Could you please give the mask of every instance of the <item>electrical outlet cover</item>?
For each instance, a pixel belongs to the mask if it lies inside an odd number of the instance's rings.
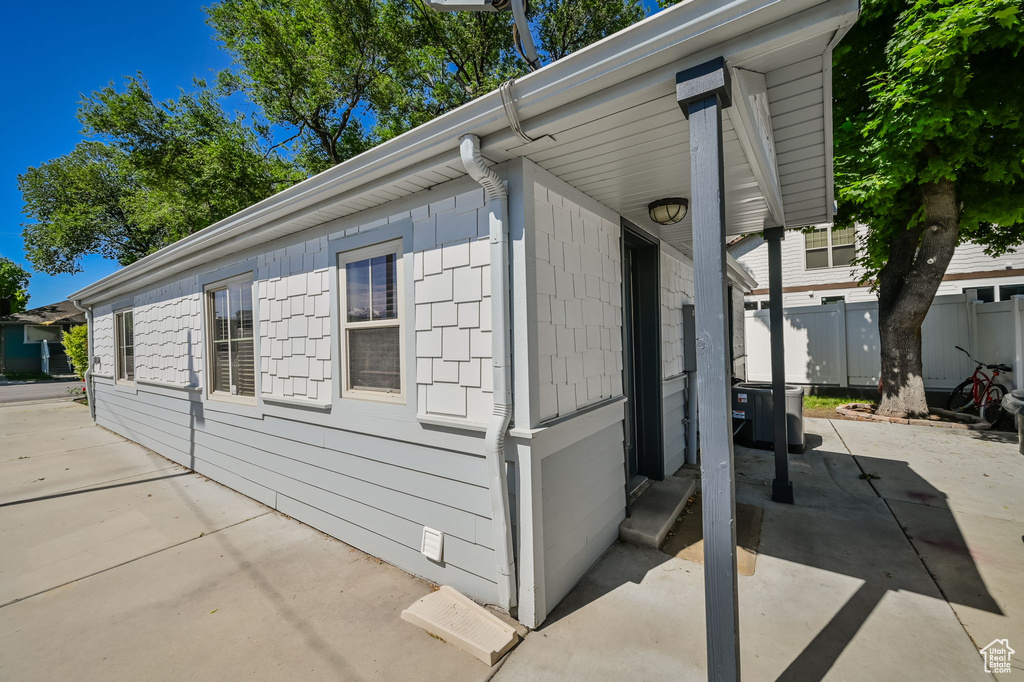
[[[421,553],[429,559],[436,562],[441,562],[443,557],[443,540],[444,536],[442,532],[428,527],[424,527],[423,532],[421,549]]]

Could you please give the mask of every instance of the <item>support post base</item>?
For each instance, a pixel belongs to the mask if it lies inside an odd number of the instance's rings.
[[[774,479],[772,485],[772,501],[780,503],[791,504],[795,504],[792,481],[784,480]]]

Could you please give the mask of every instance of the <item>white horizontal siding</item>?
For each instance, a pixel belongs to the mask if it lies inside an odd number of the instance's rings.
[[[801,287],[826,284],[835,284],[859,281],[864,272],[860,267],[843,267],[807,270],[805,258],[804,236],[799,230],[787,231],[782,244],[783,287]],[[1024,268],[1024,253],[1011,252],[995,258],[985,254],[982,246],[966,242],[957,247],[946,271],[946,275]],[[730,253],[753,274],[759,288],[768,288],[768,263],[767,244],[761,236],[752,235],[729,249]],[[841,289],[827,289],[784,293],[786,307],[820,304],[822,296],[846,296],[846,302],[878,299],[867,287],[849,287]],[[995,286],[998,291],[998,285],[1024,282],[1024,276],[996,277],[946,281],[941,284],[937,295],[958,294],[965,289],[977,286]],[[868,228],[863,225],[857,225],[858,244],[864,239]],[[766,296],[760,295],[747,300],[767,300]]]
[[[366,434],[277,419],[254,419],[206,409],[201,402],[142,387],[130,394],[104,381],[98,381],[96,395],[98,423],[163,455],[406,570],[436,582],[450,584],[482,601],[495,602],[493,541],[485,472],[481,458]],[[420,533],[426,524],[446,533],[444,563],[429,562],[419,552]]]
[[[619,524],[625,516],[623,427],[621,421],[617,421],[542,460],[544,547],[546,598],[549,609],[558,603],[617,538]]]

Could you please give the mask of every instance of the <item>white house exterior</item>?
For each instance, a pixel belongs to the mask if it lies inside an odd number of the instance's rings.
[[[796,230],[788,231],[782,243],[783,291],[785,308],[818,305],[841,301],[849,303],[878,300],[868,286],[859,285],[864,269],[848,265],[853,246],[853,228],[845,230],[823,227],[810,234]],[[963,293],[975,289],[979,301],[988,302],[1006,301],[1015,295],[1024,294],[1024,253],[1013,252],[994,258],[984,253],[983,246],[966,242],[957,248],[937,292],[939,296]],[[748,310],[768,306],[768,245],[760,235],[751,234],[733,243],[728,250],[752,275],[759,285],[746,298]],[[862,239],[867,229],[864,225],[855,227],[857,240]]]
[[[533,142],[512,133],[507,103],[494,92],[283,192],[133,264],[71,296],[92,319],[90,390],[96,423],[421,577],[453,586],[477,600],[513,609],[525,625],[535,628],[614,541],[627,507],[627,485],[638,476],[659,479],[696,460],[693,402],[693,337],[686,338],[696,276],[711,271],[689,257],[691,218],[662,228],[646,216],[649,201],[691,193],[690,130],[677,101],[676,74],[720,56],[733,74],[732,106],[721,117],[725,233],[736,236],[782,220],[822,222],[831,219],[830,50],[857,17],[857,3],[846,0],[700,0],[676,6],[515,82],[511,105]],[[755,281],[731,259],[714,286],[732,287],[733,373],[743,377],[742,300]],[[444,533],[443,558],[433,561],[420,552],[424,527]],[[473,167],[466,153],[477,144],[489,170]]]

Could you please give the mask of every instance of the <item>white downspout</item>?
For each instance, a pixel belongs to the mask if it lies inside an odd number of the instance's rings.
[[[73,305],[86,315],[87,329],[87,348],[88,352],[87,367],[83,377],[85,384],[87,400],[89,406],[91,418],[95,423],[96,415],[96,410],[92,383],[93,361],[93,350],[94,346],[93,337],[93,316],[92,305],[87,309],[82,307],[78,300],[72,300]]]
[[[493,410],[486,432],[484,446],[487,462],[498,579],[499,606],[509,610],[517,605],[516,576],[504,444],[505,435],[511,419],[511,371],[508,234],[508,195],[503,181],[484,161],[481,155],[479,137],[465,134],[460,141],[461,157],[469,175],[483,187],[486,193],[489,218],[492,312]]]

